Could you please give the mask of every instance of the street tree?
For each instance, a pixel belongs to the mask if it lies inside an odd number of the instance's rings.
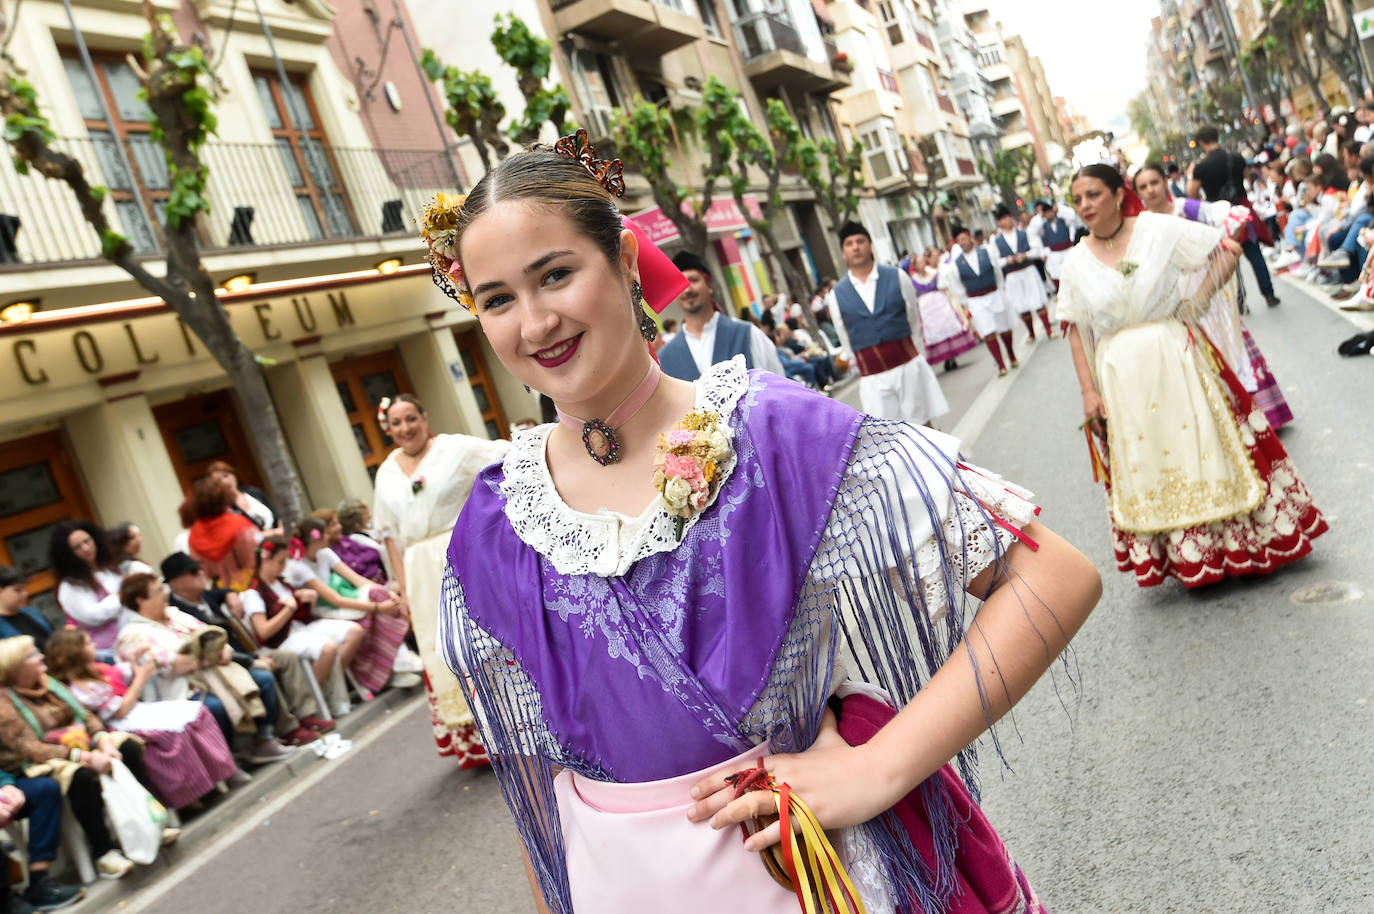
[[[933,236],[942,244],[947,240],[940,233],[935,221],[935,210],[945,196],[937,183],[945,177],[938,146],[933,137],[921,139],[917,148],[913,149],[905,135],[902,140],[908,167],[903,170],[909,191],[916,200],[931,228]]]
[[[526,102],[521,118],[509,125],[508,134],[522,147],[539,140],[544,122],[550,123],[560,135],[573,133],[573,125],[567,118],[572,105],[566,89],[557,82],[551,89],[544,84],[551,71],[551,45],[548,40],[533,33],[522,19],[512,13],[494,16],[495,28],[491,35],[491,43],[503,61],[516,70],[518,87]]]
[[[143,0],[142,11],[151,28],[143,43],[140,96],[150,109],[151,139],[164,150],[169,176],[169,189],[162,232],[167,251],[165,277],[154,276],[136,257],[133,245],[108,222],[104,205],[108,189],[90,184],[78,160],[54,148],[55,134],[41,111],[35,86],[19,77],[10,59],[0,56],[0,111],[5,117],[4,138],[12,150],[15,168],[23,175],[31,171],[68,184],[87,222],[99,236],[102,256],[125,271],[145,289],[168,304],[228,375],[237,393],[241,414],[282,520],[289,525],[303,514],[305,500],[259,360],[237,337],[225,308],[216,297],[214,281],[201,261],[196,221],[211,210],[206,188],[209,171],[200,157],[204,144],[217,127],[209,85],[214,81],[202,49],[179,43],[171,17],[159,15],[151,0]]]
[[[1281,63],[1283,53],[1278,39],[1272,34],[1267,34],[1262,39],[1250,43],[1239,55],[1238,62],[1241,67],[1250,77],[1260,96],[1259,101],[1271,108],[1277,118],[1281,110],[1283,97],[1288,94],[1287,81]]]
[[[861,140],[851,137],[847,149],[842,149],[839,144],[827,137],[816,143],[804,146],[798,153],[803,177],[815,194],[818,202],[834,226],[838,226],[854,216],[858,209],[860,189],[863,185],[863,145]],[[823,172],[821,166],[822,159],[824,163]]]
[[[992,161],[980,158],[978,162],[979,171],[990,184],[998,190],[1003,205],[1013,209],[1020,194],[1019,188],[1030,185],[1034,178],[1035,159],[1033,154],[1026,146],[1009,150],[1001,149],[994,151]]]
[[[1310,0],[1260,0],[1263,15],[1270,25],[1270,32],[1278,42],[1288,66],[1298,75],[1317,101],[1325,99],[1320,80],[1324,72],[1326,60],[1323,54],[1313,53],[1309,41],[1309,36],[1324,30],[1326,14],[1324,4]]]
[[[786,215],[780,191],[782,174],[788,169],[801,171],[804,159],[818,170],[814,143],[806,139],[785,105],[779,99],[767,99],[766,116],[767,136],[745,115],[740,105],[737,92],[712,76],[703,89],[703,102],[697,126],[708,142],[729,143],[735,155],[725,163],[719,177],[727,179],[736,202],[751,228],[763,243],[764,252],[780,269],[792,301],[809,301],[810,293],[807,282],[783,253],[775,235],[775,220]],[[752,216],[744,198],[752,184],[750,167],[763,173],[764,189],[757,201],[761,217]],[[810,328],[815,322],[809,308],[803,308],[803,314]]]
[[[506,115],[506,110],[488,76],[478,71],[462,71],[453,66],[445,66],[432,49],[425,48],[419,62],[429,80],[439,85],[446,102],[445,119],[458,135],[470,138],[483,165],[484,172],[490,171],[492,153],[499,161],[508,153],[509,145],[499,126]]]
[[[691,108],[678,113],[676,123],[674,111],[647,101],[636,94],[629,109],[614,109],[611,118],[618,154],[627,168],[644,176],[656,205],[678,230],[682,246],[693,253],[704,254],[708,236],[704,217],[714,200],[717,181],[731,150],[720,142],[707,145],[709,160],[704,170],[705,179],[699,189],[693,186],[688,163],[684,158],[678,163],[686,180],[680,184],[673,173],[673,161],[668,153],[677,146],[674,138],[682,132],[695,131],[696,113]]]

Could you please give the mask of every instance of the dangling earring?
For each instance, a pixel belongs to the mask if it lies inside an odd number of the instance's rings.
[[[633,306],[639,317],[639,330],[642,337],[647,343],[655,340],[658,334],[658,327],[656,323],[643,308],[643,291],[639,281],[633,280],[631,289]]]
[[[532,392],[531,388],[527,385],[523,385],[524,389],[527,394],[532,393]]]

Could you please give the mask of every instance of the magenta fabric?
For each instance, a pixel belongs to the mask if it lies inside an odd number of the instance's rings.
[[[216,782],[228,779],[239,770],[230,748],[209,710],[203,704],[195,717],[183,731],[157,730],[137,730],[136,734],[144,743],[143,761],[150,781],[164,806],[175,809],[188,806],[214,789]]]
[[[1044,914],[1045,909],[953,767],[947,763],[932,777],[939,780],[953,809],[954,820],[957,824],[955,860],[958,881],[943,914]],[[890,706],[864,695],[852,695],[843,699],[839,719],[839,734],[851,745],[861,745],[870,740],[897,713]],[[935,842],[926,801],[919,786],[892,809],[913,845],[932,871],[936,866]],[[922,908],[909,903],[899,910],[925,913]]]
[[[628,217],[621,217],[625,228],[634,234],[639,244],[639,266],[641,285],[644,292],[645,300],[656,313],[662,313],[688,286],[686,278],[667,256],[650,240],[642,228],[633,220]]]

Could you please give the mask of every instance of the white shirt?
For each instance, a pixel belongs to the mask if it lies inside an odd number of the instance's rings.
[[[714,344],[720,313],[716,312],[706,324],[700,336],[695,335],[684,323],[682,330],[686,343],[700,374],[704,376],[713,364]],[[750,354],[753,367],[786,376],[774,344],[759,327],[750,323]]]
[[[1354,130],[1353,137],[1353,141],[1363,144],[1370,141],[1374,136],[1374,126],[1368,125],[1361,125]]]
[[[242,605],[246,618],[266,613],[266,604],[261,594],[255,589],[250,589],[240,593]],[[269,585],[270,588],[279,599],[294,599],[293,591],[279,580]]]
[[[1026,230],[1031,239],[1032,249],[1038,246],[1044,248],[1043,232],[1047,220],[1038,212],[1031,220],[1030,224]],[[1071,236],[1079,221],[1075,211],[1066,205],[1060,203],[1056,209],[1056,215],[1065,222]]]
[[[907,276],[898,270],[898,287],[906,309],[908,322],[912,332],[912,339],[919,351],[922,341],[919,305],[914,287]],[[865,280],[860,280],[851,270],[847,275],[864,306],[872,314],[876,309],[876,294],[879,272],[876,263]],[[827,303],[833,305],[831,312],[835,327],[840,338],[841,347],[852,352],[852,348],[842,312],[835,299],[835,293],[833,289],[828,295]]]
[[[1015,227],[1010,233],[999,231],[987,242],[987,247],[995,262],[1005,271],[1006,267],[1010,265],[1011,258],[1016,255],[1019,241]],[[1030,231],[1026,231],[1027,240],[1029,249],[1027,253],[1028,259],[1033,260],[1044,259],[1044,250],[1038,236]],[[1005,240],[1008,248],[1014,253],[1010,256],[1003,258],[995,240],[1000,236]]]
[[[288,560],[283,577],[291,588],[304,588],[312,579],[328,585],[332,570],[342,562],[337,554],[327,546],[319,550],[313,561],[305,558]]]

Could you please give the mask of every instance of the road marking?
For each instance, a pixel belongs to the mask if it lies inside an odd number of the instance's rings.
[[[1331,298],[1329,294],[1306,283],[1282,274],[1276,277],[1288,285],[1304,293],[1312,299],[1351,323],[1362,331],[1374,331],[1374,317],[1369,316],[1368,312],[1341,311],[1338,302]]]
[[[208,862],[205,858],[219,855],[230,846],[257,829],[301,795],[338,769],[338,765],[321,759],[308,774],[298,778],[272,801],[261,807],[255,807],[237,824],[204,846],[191,857],[178,860],[176,864],[149,886],[121,901],[120,908],[127,910],[143,910],[169,893]],[[356,758],[368,747],[417,710],[421,706],[407,702],[404,711],[397,713],[394,708],[382,722],[365,735],[352,737],[352,748],[344,763]]]
[[[997,409],[1010,391],[1020,373],[1046,344],[1052,342],[1064,342],[1061,337],[1054,340],[1041,339],[1019,359],[1021,367],[1010,371],[1008,375],[1000,378],[993,376],[949,433],[961,442],[960,451],[965,458],[971,455],[976,441],[993,417]]]

